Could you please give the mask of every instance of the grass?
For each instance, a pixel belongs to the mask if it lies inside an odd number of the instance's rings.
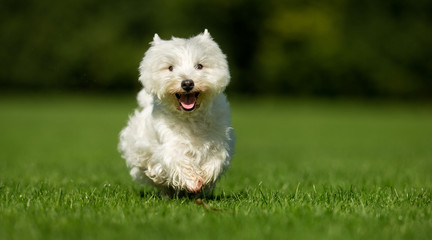
[[[68,95],[28,96],[4,95],[0,97],[0,235],[2,239],[159,239],[164,238],[261,239],[429,239],[432,235],[432,107],[427,104],[386,103],[277,99],[260,99],[235,98],[231,101],[234,125],[237,137],[236,153],[230,170],[217,186],[214,198],[205,200],[209,205],[222,211],[213,212],[185,198],[163,199],[154,189],[132,183],[125,165],[116,150],[118,134],[135,105],[134,97],[104,96],[93,97]]]

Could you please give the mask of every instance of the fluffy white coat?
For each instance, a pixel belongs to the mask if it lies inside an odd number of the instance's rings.
[[[196,194],[203,190],[210,191],[223,172],[229,167],[234,147],[234,137],[230,122],[230,110],[228,102],[223,92],[228,84],[230,77],[226,57],[211,37],[206,29],[205,32],[189,39],[173,38],[169,40],[162,40],[156,34],[140,65],[140,78],[143,88],[138,95],[139,108],[130,118],[127,126],[121,131],[119,148],[129,168],[132,178],[140,182],[151,183],[167,191],[184,191]],[[186,79],[194,82],[192,90],[182,85]]]

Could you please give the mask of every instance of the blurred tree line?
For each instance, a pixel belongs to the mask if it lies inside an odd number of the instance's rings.
[[[155,32],[163,38],[192,36],[207,28],[228,56],[232,75],[232,81],[228,91],[249,94],[279,94],[302,95],[416,98],[430,97],[432,92],[432,1],[428,0],[327,0],[323,1],[301,0],[185,0],[181,1],[165,0],[128,0],[122,1],[104,0],[3,0],[0,4],[0,89],[20,89],[127,90],[139,88],[137,67]]]

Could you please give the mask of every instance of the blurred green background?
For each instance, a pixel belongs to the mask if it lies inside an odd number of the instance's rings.
[[[378,1],[336,0],[320,1],[298,0],[247,0],[189,0],[179,1],[157,0],[128,0],[122,1],[102,0],[2,0],[0,7],[0,88],[7,91],[26,90],[48,90],[131,91],[139,88],[137,67],[155,32],[163,38],[192,36],[207,28],[228,57],[233,79],[228,91],[232,93],[249,94],[338,97],[345,96],[402,99],[423,99],[431,97],[432,83],[432,0],[386,0]]]

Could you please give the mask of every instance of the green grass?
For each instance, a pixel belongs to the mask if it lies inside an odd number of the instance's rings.
[[[231,100],[234,127],[237,135],[236,153],[230,170],[218,184],[214,198],[205,200],[208,204],[222,211],[213,212],[187,199],[163,199],[154,189],[137,185],[130,178],[124,162],[116,150],[118,134],[135,106],[134,97],[104,96],[93,97],[64,95],[32,96],[2,95],[0,99],[0,239],[141,239],[176,238],[211,239],[430,239],[432,232],[432,107],[428,104],[419,104],[328,101],[305,101],[286,99],[263,100],[242,98]]]

